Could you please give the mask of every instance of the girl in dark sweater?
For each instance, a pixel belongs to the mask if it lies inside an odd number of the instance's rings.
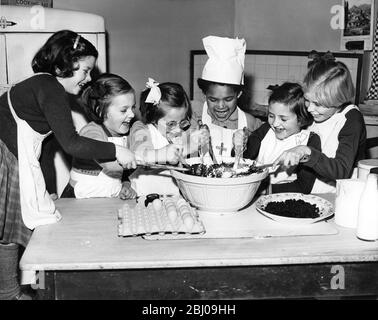
[[[76,33],[65,29],[53,34],[36,54],[32,62],[32,68],[36,74],[27,79],[16,84],[0,97],[0,299],[24,299],[17,280],[18,258],[18,247],[27,245],[33,230],[36,226],[58,222],[61,217],[47,191],[39,162],[42,142],[47,135],[54,133],[57,140],[68,154],[85,159],[117,160],[125,168],[136,168],[135,155],[127,149],[109,142],[103,142],[79,136],[74,127],[67,93],[77,95],[86,83],[91,80],[90,74],[99,53],[90,42]]]

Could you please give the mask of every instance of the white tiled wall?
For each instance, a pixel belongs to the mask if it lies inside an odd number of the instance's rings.
[[[286,81],[301,83],[307,71],[307,64],[309,60],[307,56],[276,55],[260,54],[247,54],[245,60],[245,73],[247,78],[252,78],[249,89],[252,95],[254,102],[260,104],[267,105],[268,97],[271,91],[266,88],[270,85],[281,84]],[[203,100],[203,96],[197,84],[197,80],[201,75],[203,67],[207,60],[207,54],[195,56],[194,61],[193,98],[195,100]],[[337,60],[344,62],[350,70],[355,85],[356,85],[358,60],[355,58],[337,58]]]

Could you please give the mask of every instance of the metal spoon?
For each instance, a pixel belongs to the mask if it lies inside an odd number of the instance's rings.
[[[243,146],[235,149],[235,156],[233,170],[237,170],[237,169],[239,166],[240,160],[242,156],[245,149],[245,145],[243,142]],[[248,130],[245,126],[243,129],[243,133],[245,137],[248,133]]]
[[[273,166],[274,163],[270,163],[268,164],[267,164],[255,166],[255,169],[259,170],[262,169],[268,168]]]
[[[180,167],[171,165],[159,164],[138,164],[138,166],[141,166],[146,168],[157,169],[175,170],[178,171],[188,171],[191,169],[184,167]]]
[[[179,159],[179,166],[180,164],[182,168],[183,167],[187,168],[187,170],[183,170],[181,171],[185,171],[189,170],[189,166],[182,154],[180,152]],[[169,144],[173,144],[173,142],[170,137],[167,136],[166,139],[168,140]]]
[[[274,163],[268,163],[270,164],[258,165],[260,166],[255,166],[256,169],[263,169],[271,167],[273,167]],[[306,162],[309,160],[309,156],[306,155],[302,157],[299,162],[301,163]],[[280,166],[280,164],[276,165],[279,166]]]
[[[218,162],[215,156],[213,149],[211,139],[211,135],[209,138],[209,154],[214,164],[218,164]],[[203,124],[202,120],[198,120],[198,124],[200,129],[204,128],[205,129],[209,131],[210,134],[210,132],[209,127],[205,124]],[[203,163],[203,153],[201,156],[201,163]],[[202,148],[203,147],[199,146],[199,149],[202,153]]]
[[[268,164],[263,164],[259,166],[254,167],[257,169],[263,169],[271,167],[273,167],[273,164],[275,163],[266,163]],[[305,162],[307,162],[308,161],[310,157],[307,155],[303,156],[299,161],[300,163]],[[281,165],[282,164],[278,164],[277,167]]]

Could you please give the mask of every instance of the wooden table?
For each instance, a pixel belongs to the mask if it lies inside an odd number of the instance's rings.
[[[46,299],[225,299],[335,297],[341,296],[378,295],[378,242],[366,242],[357,239],[353,229],[338,227],[338,234],[333,235],[315,236],[227,239],[198,239],[149,241],[138,237],[124,238],[117,236],[117,210],[124,202],[117,199],[90,199],[86,200],[60,199],[56,203],[64,219],[56,224],[36,228],[30,242],[23,255],[20,266],[25,275],[37,274],[38,297]]]

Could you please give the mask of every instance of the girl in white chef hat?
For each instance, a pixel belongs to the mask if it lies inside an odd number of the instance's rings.
[[[193,112],[193,120],[196,121],[200,120],[209,127],[212,145],[217,162],[222,162],[222,156],[230,156],[234,145],[234,137],[239,135],[243,136],[243,128],[245,127],[252,131],[256,130],[262,123],[259,119],[243,111],[237,106],[238,100],[242,94],[244,82],[244,61],[245,57],[246,43],[244,39],[234,39],[222,37],[208,36],[203,39],[203,44],[208,56],[208,59],[203,69],[202,76],[198,80],[198,84],[205,96],[205,103],[192,102]]]
[[[189,99],[185,91],[181,85],[177,83],[166,82],[160,84],[150,78],[146,85],[148,88],[141,93],[140,102],[140,108],[143,121],[136,121],[133,125],[130,132],[130,149],[135,153],[137,158],[142,158],[149,163],[153,162],[177,164],[179,162],[185,162],[184,158],[189,154],[196,152],[199,144],[204,144],[208,143],[208,133],[206,129],[196,130],[190,130],[192,113]],[[174,180],[170,175],[169,170],[163,170],[138,168],[130,176],[131,185],[136,191],[138,196],[152,193],[165,194],[179,194],[179,190]]]
[[[83,127],[80,131],[80,135],[85,137],[108,142],[128,148],[127,138],[132,120],[134,118],[135,100],[135,91],[127,81],[118,75],[107,73],[101,75],[85,89],[81,97],[81,100],[88,116],[92,121]],[[61,197],[92,198],[95,197],[118,197],[124,200],[135,198],[136,194],[126,177],[123,169],[117,161],[113,161],[97,159],[82,159],[77,157],[73,159],[69,182],[62,194]]]

